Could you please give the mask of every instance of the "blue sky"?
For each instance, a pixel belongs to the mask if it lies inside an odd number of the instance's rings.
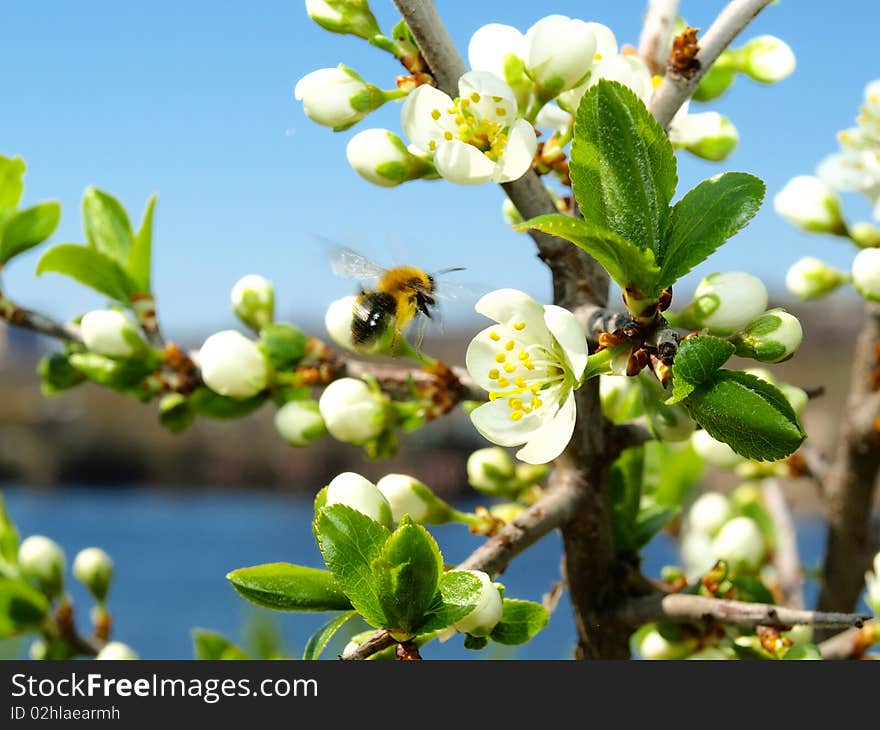
[[[344,62],[378,85],[390,88],[399,69],[393,58],[354,38],[328,34],[310,21],[300,0],[264,0],[252,3],[197,0],[124,3],[107,0],[4,0],[4,60],[0,68],[3,108],[0,118],[0,153],[22,155],[28,163],[26,202],[55,197],[64,205],[64,219],[53,241],[81,241],[79,203],[83,189],[91,183],[118,195],[138,220],[149,193],[160,192],[155,235],[155,279],[161,317],[167,334],[181,338],[234,324],[228,309],[228,289],[242,273],[259,272],[276,281],[280,316],[303,323],[316,321],[330,298],[352,292],[352,283],[334,277],[314,233],[354,246],[384,263],[405,260],[430,268],[467,266],[465,278],[486,288],[514,286],[546,298],[550,282],[527,237],[508,230],[499,215],[502,193],[497,187],[464,188],[447,183],[413,183],[391,190],[375,188],[359,178],[345,162],[345,143],[358,128],[377,125],[399,130],[399,105],[389,104],[353,131],[335,134],[308,121],[292,94],[296,80],[311,70]],[[880,10],[861,0],[837,0],[832,7],[816,0],[784,0],[764,12],[740,40],[765,32],[781,36],[794,48],[799,61],[795,74],[779,85],[767,88],[740,77],[727,97],[708,107],[729,115],[741,132],[740,146],[726,162],[715,164],[680,157],[680,192],[721,170],[745,170],[765,179],[771,196],[793,175],[812,172],[819,160],[836,148],[834,132],[852,123],[866,82],[880,75],[875,48]],[[787,266],[801,255],[814,254],[845,268],[853,256],[846,243],[797,233],[766,204],[752,225],[681,283],[679,304],[706,272],[735,269],[762,275],[771,288],[780,289]],[[609,24],[622,42],[637,42],[645,0],[539,3],[439,1],[438,6],[461,50],[479,25],[498,20],[524,29],[544,14],[556,12]],[[55,275],[33,277],[38,252],[15,261],[3,275],[7,292],[24,303],[64,318],[101,304],[101,298]],[[682,9],[691,24],[705,29],[724,3],[716,0],[683,0]],[[374,10],[386,29],[397,19],[391,1],[373,0]],[[468,305],[452,304],[444,317],[463,324],[471,318]],[[867,207],[854,200],[853,218],[866,217]]]

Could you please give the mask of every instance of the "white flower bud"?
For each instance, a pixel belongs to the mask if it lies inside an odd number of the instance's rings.
[[[106,644],[98,653],[95,658],[97,660],[139,660],[138,654],[126,644],[117,641],[113,641]]]
[[[476,570],[463,571],[476,576],[481,582],[482,586],[479,600],[474,610],[462,619],[453,625],[457,631],[477,636],[488,636],[501,619],[503,611],[503,602],[497,587],[493,584],[489,575],[482,571]]]
[[[817,177],[802,175],[791,179],[774,198],[774,207],[777,213],[799,228],[811,232],[845,234],[847,228],[842,217],[839,198],[829,186]]]
[[[231,300],[234,312],[244,324],[255,330],[259,330],[273,321],[275,303],[274,288],[271,282],[260,275],[250,274],[239,279],[233,287],[231,293]]]
[[[354,71],[342,65],[336,68],[327,68],[314,71],[301,78],[295,88],[295,99],[302,101],[305,114],[314,122],[331,128],[335,131],[341,131],[350,127],[387,101],[387,96],[382,90],[366,82]]]
[[[731,340],[736,347],[736,354],[742,357],[749,357],[762,362],[779,363],[792,357],[802,343],[803,335],[802,326],[797,318],[783,309],[777,308],[768,311],[753,321]]]
[[[368,3],[364,0],[306,0],[305,4],[307,12],[311,19],[328,31],[343,34],[352,34],[369,40],[382,33]]]
[[[399,522],[405,515],[409,515],[412,520],[426,524],[441,524],[448,521],[452,509],[434,494],[430,488],[420,481],[408,475],[402,474],[388,474],[378,481],[376,486],[389,502],[394,521]]]
[[[317,402],[313,400],[295,400],[282,405],[275,414],[274,423],[277,431],[288,443],[294,446],[306,446],[320,439],[327,431]]]
[[[31,660],[38,661],[46,660],[48,656],[49,646],[45,640],[41,639],[38,639],[32,642],[28,650],[28,655]]]
[[[860,221],[853,224],[849,227],[849,234],[853,241],[859,246],[863,248],[873,248],[880,247],[880,230],[870,222]]]
[[[18,551],[18,562],[23,575],[27,578],[36,582],[40,589],[47,595],[51,597],[58,595],[63,587],[66,558],[62,548],[55,542],[47,537],[39,535],[33,535],[22,541]]]
[[[691,445],[697,454],[708,463],[720,468],[733,469],[745,460],[740,455],[736,454],[730,446],[713,438],[704,430],[696,430],[691,438]]]
[[[676,116],[670,125],[669,132],[670,141],[677,147],[685,149],[697,156],[712,161],[722,161],[735,149],[739,139],[738,130],[728,118],[716,112],[705,112],[694,114],[686,114],[682,117]]]
[[[467,463],[467,471],[468,481],[473,488],[484,494],[491,495],[505,495],[511,492],[510,486],[515,477],[514,464],[511,458],[505,450],[499,447],[490,447],[474,451],[469,457]]]
[[[524,58],[527,74],[541,89],[545,96],[551,97],[576,86],[583,80],[592,66],[596,49],[596,37],[591,27],[584,21],[571,19],[561,15],[551,15],[543,18],[530,27],[526,34]]]
[[[777,386],[789,402],[796,415],[800,416],[809,401],[809,397],[806,391],[796,386],[786,383],[779,383]]]
[[[832,267],[814,257],[804,257],[791,266],[787,273],[785,281],[787,289],[794,295],[803,300],[817,299],[825,296],[849,279],[848,274]]]
[[[768,299],[767,291],[762,281],[756,277],[743,272],[713,273],[702,280],[695,291],[694,298],[687,311],[700,326],[706,328],[714,334],[729,335],[743,328],[766,310]]]
[[[564,110],[572,114],[576,113],[580,101],[586,92],[601,80],[617,81],[632,90],[641,101],[647,105],[653,93],[653,87],[651,74],[644,62],[636,56],[626,55],[611,55],[595,62],[586,82],[575,88],[560,94],[557,100],[558,105]]]
[[[711,538],[701,531],[691,530],[686,532],[681,540],[679,547],[681,558],[688,580],[694,580],[711,570],[716,561],[713,551]]]
[[[359,474],[352,472],[345,472],[336,476],[327,487],[325,506],[329,506],[333,504],[342,504],[358,511],[383,525],[390,526],[392,517],[390,505],[385,497],[374,484]]]
[[[854,286],[861,296],[871,301],[880,301],[880,248],[868,248],[860,251],[853,260],[851,272]]]
[[[707,492],[700,496],[691,507],[688,514],[688,523],[691,528],[699,531],[709,536],[714,536],[732,516],[731,506],[726,496],[715,492]]]
[[[90,351],[110,357],[131,358],[146,352],[146,344],[137,328],[125,314],[116,310],[95,310],[87,313],[82,317],[80,326],[84,344]]]
[[[207,338],[198,353],[198,362],[203,379],[207,386],[217,393],[231,398],[242,399],[253,397],[267,387],[270,374],[269,367],[257,344],[235,330],[226,330],[214,334]]]
[[[755,80],[764,83],[775,83],[787,78],[796,68],[796,58],[790,46],[780,39],[771,35],[764,35],[752,39],[737,52],[745,61],[739,65],[740,70]]]
[[[352,323],[354,307],[357,300],[357,296],[347,296],[331,302],[325,314],[325,327],[332,340],[339,346],[352,351],[358,351],[359,349],[352,340]]]
[[[359,175],[373,184],[384,187],[393,187],[407,181],[421,178],[433,173],[433,167],[424,159],[412,153],[397,135],[387,129],[375,128],[361,131],[349,140],[346,151],[348,162]]]
[[[100,602],[105,601],[113,575],[114,564],[109,555],[99,547],[90,547],[79,552],[74,560],[72,570],[74,577],[87,587],[93,596]]]
[[[671,642],[664,638],[658,630],[652,628],[643,635],[637,645],[637,651],[640,657],[645,660],[671,660],[683,658],[688,649],[682,644],[675,642]]]
[[[765,556],[765,544],[763,536],[759,527],[753,519],[744,516],[734,518],[725,524],[718,533],[712,543],[712,550],[716,559],[724,560],[733,568],[743,567],[753,570],[759,567]]]
[[[384,428],[385,403],[381,394],[375,392],[362,380],[351,378],[340,378],[326,387],[319,400],[319,409],[328,430],[332,436],[338,440],[356,445],[361,445],[379,435]]]

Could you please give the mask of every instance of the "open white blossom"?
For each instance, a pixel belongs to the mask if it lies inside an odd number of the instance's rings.
[[[487,294],[477,302],[475,310],[498,323],[480,332],[469,345],[466,356],[467,368],[478,384],[489,391],[489,402],[478,407],[470,415],[473,425],[487,440],[502,446],[524,445],[515,456],[522,461],[532,464],[546,463],[557,457],[568,444],[574,429],[576,413],[574,391],[579,385],[587,364],[588,352],[583,331],[573,313],[554,305],[542,305],[523,292],[511,289],[502,289]]]
[[[485,71],[470,71],[459,79],[459,98],[454,100],[440,90],[428,85],[419,86],[407,98],[403,105],[401,119],[403,129],[417,149],[432,156],[437,171],[443,178],[459,184],[474,185],[492,181],[502,183],[518,179],[529,169],[537,147],[537,141],[533,126],[524,119],[517,119],[517,100],[511,88],[493,74]]]

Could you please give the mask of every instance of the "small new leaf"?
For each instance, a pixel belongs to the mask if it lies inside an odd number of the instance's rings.
[[[0,263],[6,263],[14,257],[28,250],[49,238],[56,229],[60,219],[61,210],[59,204],[55,202],[44,202],[11,215],[2,231],[2,238],[0,238]]]
[[[757,377],[743,372],[719,369],[715,374],[694,390],[683,402],[693,418],[714,438],[727,444],[737,453],[749,459],[760,461],[775,461],[791,456],[803,442],[805,435],[789,402],[776,387]]]
[[[506,645],[517,645],[526,643],[545,627],[549,621],[549,615],[546,609],[540,604],[526,600],[512,599],[504,599],[502,618],[492,631],[490,637],[493,641]]]
[[[424,634],[445,629],[464,618],[476,608],[480,599],[482,587],[481,581],[474,574],[464,571],[452,571],[442,575],[439,581],[438,590],[427,618],[417,629],[417,634]]]
[[[350,611],[333,618],[317,630],[308,640],[303,655],[303,660],[317,660],[335,634],[351,619],[357,615],[357,611]]]
[[[23,192],[23,178],[26,167],[24,162],[20,157],[10,158],[0,156],[0,223],[4,219],[7,212],[16,209],[21,199]]]
[[[43,594],[23,581],[10,578],[0,577],[0,639],[8,638],[28,630],[38,629],[42,624],[50,610],[49,602]]]
[[[271,563],[262,565],[237,569],[227,574],[227,578],[239,594],[256,605],[279,611],[326,611],[351,609],[351,604],[330,572],[323,570],[285,563]]]
[[[154,193],[148,201],[140,228],[133,239],[126,265],[127,272],[139,289],[139,293],[146,294],[151,292],[151,266],[153,223],[153,215],[158,196]]]
[[[106,255],[123,267],[127,266],[129,254],[132,247],[134,236],[127,213],[119,201],[109,194],[90,186],[85,192],[83,200],[83,217],[85,233],[90,247]]]
[[[192,631],[195,659],[200,660],[245,660],[250,659],[247,653],[224,636],[218,632],[197,628]]]
[[[667,404],[672,405],[684,399],[698,386],[707,380],[725,364],[735,351],[735,347],[726,340],[708,335],[701,335],[686,340],[681,344],[676,353],[673,365],[673,389],[672,396],[666,400]]]
[[[61,244],[48,250],[39,261],[36,272],[38,275],[48,272],[54,272],[70,277],[116,301],[128,303],[132,294],[137,293],[137,287],[117,261],[95,249],[73,244]]]

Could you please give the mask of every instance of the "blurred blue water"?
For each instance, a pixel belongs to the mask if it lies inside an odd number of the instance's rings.
[[[192,658],[191,628],[202,627],[220,631],[238,641],[244,625],[255,612],[270,614],[252,607],[233,591],[223,576],[233,568],[281,560],[315,566],[323,565],[310,529],[312,502],[296,497],[263,492],[177,492],[142,489],[97,490],[81,488],[50,492],[4,487],[8,511],[23,537],[32,534],[46,534],[63,546],[70,560],[81,548],[97,545],[110,552],[118,568],[109,603],[115,622],[115,637],[133,646],[143,658]],[[501,578],[508,596],[538,601],[559,577],[561,543],[558,534],[553,534],[516,559]],[[517,658],[554,659],[571,657],[574,628],[567,596],[563,597],[547,628],[531,643],[515,651]],[[310,633],[330,618],[324,614],[273,614],[282,629],[288,653],[300,654]],[[481,541],[457,524],[432,528],[447,563],[458,563]],[[818,519],[801,519],[798,530],[801,555],[806,567],[818,565],[824,545],[824,526]],[[657,576],[662,566],[677,561],[675,542],[661,534],[646,548],[643,566],[647,575]],[[460,636],[444,644],[433,642],[425,655],[431,658],[474,658],[474,654],[463,648]],[[76,583],[70,588],[82,622],[89,602],[84,590]],[[491,656],[511,656],[514,652],[503,647]],[[808,603],[815,597],[815,585],[808,583]]]

